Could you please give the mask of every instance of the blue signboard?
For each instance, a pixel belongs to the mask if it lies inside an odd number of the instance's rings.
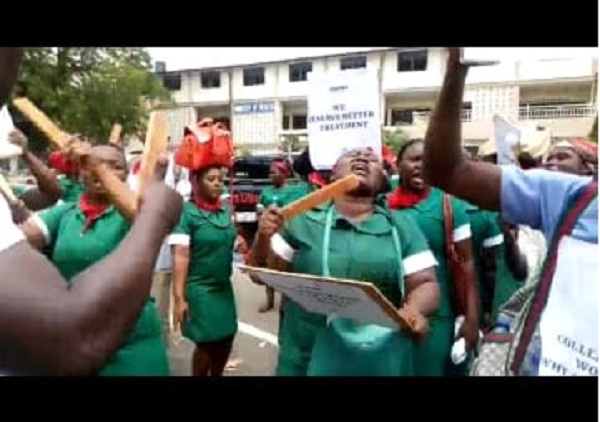
[[[253,102],[251,103],[246,103],[238,104],[234,105],[234,114],[242,114],[265,113],[270,113],[274,112],[275,108],[275,102]]]

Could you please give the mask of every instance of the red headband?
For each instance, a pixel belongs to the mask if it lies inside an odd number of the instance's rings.
[[[273,166],[277,169],[283,173],[287,176],[290,176],[290,172],[291,174],[289,167],[284,161],[278,160],[274,160],[272,163]]]
[[[62,174],[71,175],[77,174],[78,170],[78,166],[69,160],[67,156],[61,151],[55,151],[50,154],[48,161],[49,167],[57,171]]]

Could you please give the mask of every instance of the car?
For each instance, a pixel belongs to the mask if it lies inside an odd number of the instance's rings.
[[[263,189],[271,185],[271,181],[269,177],[269,172],[271,163],[275,156],[253,156],[239,157],[235,159],[233,168],[226,178],[226,184],[229,188],[229,200],[232,206],[235,221],[239,232],[250,245],[257,230],[258,222],[257,207],[260,196]],[[298,179],[294,177],[288,178],[288,183],[298,183]]]

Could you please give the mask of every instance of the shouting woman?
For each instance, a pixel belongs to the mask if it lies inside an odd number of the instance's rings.
[[[464,262],[463,271],[467,289],[465,318],[459,334],[464,337],[468,347],[472,350],[476,346],[479,331],[478,298],[472,252],[470,226],[464,203],[450,197],[450,208],[453,216],[448,226],[452,227],[451,233],[446,234],[445,221],[451,217],[444,212],[444,193],[440,190],[429,186],[423,181],[421,173],[424,143],[422,139],[414,139],[403,145],[398,154],[398,164],[400,175],[400,186],[389,197],[389,206],[398,213],[409,215],[414,219],[425,236],[438,262],[436,273],[440,288],[440,305],[429,321],[431,330],[429,335],[423,343],[418,346],[416,364],[417,374],[423,376],[443,376],[455,371],[450,362],[451,349],[455,338],[455,312],[452,299],[453,277],[448,264],[447,243],[454,243],[457,252]]]
[[[23,224],[22,228],[29,242],[38,248],[49,247],[51,251],[51,260],[68,282],[114,251],[129,231],[130,224],[109,201],[106,190],[90,172],[81,170],[85,190],[76,202],[57,205],[37,215],[32,216]],[[118,350],[103,369],[99,371],[98,375],[122,375],[126,376],[143,375],[156,376],[169,375],[167,355],[161,331],[161,323],[152,297],[149,296],[138,319]],[[124,155],[118,146],[111,145],[102,145],[91,148],[91,154],[109,167],[118,178],[125,182],[127,172]],[[135,256],[131,256],[131,266],[135,264]]]
[[[271,206],[261,217],[259,229],[251,255],[251,264],[285,271],[360,280],[372,283],[398,308],[408,307],[426,316],[434,312],[438,305],[439,293],[434,271],[435,260],[428,248],[425,240],[409,217],[391,214],[385,205],[375,202],[380,193],[389,188],[380,160],[369,150],[354,150],[342,155],[331,174],[334,180],[353,173],[362,180],[358,189],[284,223],[280,209]],[[413,375],[413,339],[402,330],[392,330],[375,325],[361,324],[346,318],[330,318],[310,312],[288,299],[285,303],[285,316],[281,324],[280,343],[277,370],[277,375]]]

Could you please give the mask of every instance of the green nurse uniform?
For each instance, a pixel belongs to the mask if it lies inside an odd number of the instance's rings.
[[[182,333],[185,337],[198,344],[218,341],[233,337],[237,331],[237,318],[233,287],[231,281],[233,257],[233,247],[236,235],[236,231],[229,208],[225,204],[216,212],[211,212],[200,209],[190,202],[185,202],[178,225],[174,229],[168,240],[170,245],[188,246],[190,250],[189,266],[186,281],[185,295],[189,308],[189,319],[182,325]]]
[[[68,283],[77,275],[108,255],[117,247],[130,228],[129,222],[119,214],[114,206],[110,207],[84,232],[86,218],[76,203],[57,205],[36,215],[33,220],[43,232],[46,243],[51,249],[51,260]],[[170,375],[166,348],[162,336],[160,319],[153,298],[149,297],[143,308],[136,324],[129,332],[118,350],[108,362],[104,368],[99,371],[99,375],[114,375],[133,376],[140,375],[157,376]]]
[[[291,272],[328,276],[372,282],[394,306],[399,307],[402,299],[403,277],[435,265],[435,261],[422,235],[411,220],[403,216],[393,216],[387,208],[377,205],[371,217],[361,223],[353,223],[336,212],[332,202],[316,208],[286,223],[284,227],[272,240],[273,251],[291,264]],[[413,343],[405,333],[373,325],[365,326],[348,319],[331,316],[329,325],[326,316],[309,312],[289,299],[285,304],[285,317],[281,325],[280,343],[276,375],[413,375]],[[375,346],[361,352],[361,344],[374,336],[378,339]],[[398,351],[392,358],[389,353],[390,348]]]
[[[408,215],[414,219],[425,236],[438,264],[436,268],[437,279],[440,287],[440,304],[437,311],[429,318],[430,330],[428,335],[423,342],[417,345],[415,362],[416,374],[420,376],[442,376],[450,372],[450,353],[454,338],[454,330],[455,318],[451,300],[451,278],[446,260],[444,218],[443,209],[443,192],[432,186],[426,198],[414,206],[396,211],[398,213]],[[453,240],[455,243],[471,238],[471,231],[469,221],[465,208],[467,204],[453,197],[451,201],[453,213]]]

